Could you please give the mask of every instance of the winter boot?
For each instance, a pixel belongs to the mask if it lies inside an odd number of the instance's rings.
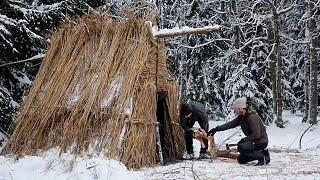
[[[239,164],[245,164],[252,161],[257,160],[256,153],[254,152],[250,153],[243,153],[238,156],[237,160]]]
[[[186,160],[190,160],[194,159],[194,154],[192,153],[188,153],[184,155],[183,159]]]
[[[199,159],[210,159],[211,158],[210,155],[209,155],[206,153],[200,153],[199,156],[198,160]]]
[[[258,163],[255,165],[258,166],[265,165],[269,163],[270,163],[270,158],[268,149],[265,150],[259,151],[263,153],[263,157],[258,158]]]

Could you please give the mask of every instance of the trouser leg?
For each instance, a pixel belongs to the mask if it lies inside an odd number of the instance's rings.
[[[239,158],[238,156],[238,161],[240,164],[244,164],[251,161],[256,160],[260,161],[266,158],[263,157],[265,156],[262,150],[266,148],[267,147],[267,143],[261,143],[253,141],[246,141],[248,142],[238,143],[238,150],[240,153]]]
[[[208,148],[208,139],[206,138],[204,139],[202,139],[205,146],[203,149],[201,146],[200,153],[206,153]]]
[[[184,133],[186,134],[185,135],[186,149],[188,154],[192,154],[194,153],[193,150],[193,144],[192,131],[188,131]]]

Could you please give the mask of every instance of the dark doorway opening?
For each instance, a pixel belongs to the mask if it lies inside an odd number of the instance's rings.
[[[159,131],[161,144],[162,154],[164,162],[165,163],[173,162],[176,161],[176,157],[175,148],[176,150],[174,138],[172,132],[173,131],[169,112],[168,99],[168,93],[165,91],[162,92],[158,92],[157,97],[157,120],[159,124]],[[157,150],[159,154],[159,150],[157,146]]]

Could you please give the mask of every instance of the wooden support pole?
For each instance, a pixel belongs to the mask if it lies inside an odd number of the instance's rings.
[[[158,148],[160,163],[163,164],[164,164],[163,156],[162,151],[160,136],[159,129],[159,123],[156,123],[156,143]]]
[[[152,31],[153,37],[158,38],[162,38],[178,36],[193,34],[207,33],[211,32],[215,32],[219,31],[220,27],[220,25],[207,26],[198,28],[184,27],[180,28],[166,29],[162,29],[158,30],[157,27],[152,27],[152,22],[150,21],[146,21],[145,23],[150,29]]]
[[[208,26],[200,28],[189,28],[189,27],[173,29],[161,29],[158,31],[154,33],[154,37],[159,38],[171,37],[175,36],[179,36],[193,34],[197,34],[213,32],[217,32],[220,28],[219,24],[214,26]]]

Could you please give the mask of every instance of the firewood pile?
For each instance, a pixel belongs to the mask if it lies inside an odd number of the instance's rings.
[[[209,143],[209,150],[211,159],[217,159],[217,157],[228,158],[233,159],[237,159],[237,158],[239,154],[237,150],[238,149],[231,149],[221,150],[217,149],[217,147],[214,140],[214,136],[207,136],[207,134],[204,129],[198,128],[191,128],[191,129],[193,132],[193,138],[198,140],[199,142],[200,140],[201,147],[205,147],[203,140],[207,139]]]

